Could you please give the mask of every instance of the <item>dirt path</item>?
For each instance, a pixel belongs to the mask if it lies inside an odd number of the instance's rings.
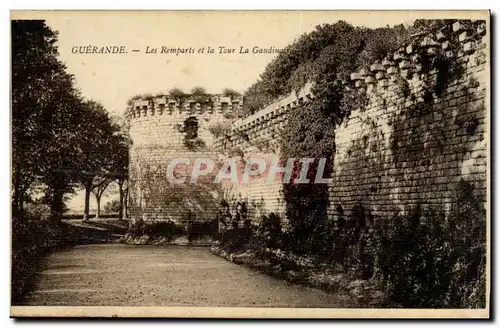
[[[155,305],[160,306],[229,306],[272,307],[349,307],[348,300],[314,289],[287,283],[226,261],[213,255],[204,247],[166,246],[136,246],[116,244],[78,246],[66,251],[53,254],[46,259],[35,290],[26,300],[25,305],[73,305],[114,306],[118,305],[137,306]]]

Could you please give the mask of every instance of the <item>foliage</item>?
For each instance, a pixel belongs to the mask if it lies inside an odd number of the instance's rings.
[[[171,88],[173,89],[169,90],[169,95],[175,98],[182,98],[186,96],[186,95],[181,89],[177,88]]]
[[[407,34],[406,29],[401,26],[376,29],[357,28],[343,22],[333,24],[320,26],[313,32],[302,37],[290,47],[289,51],[278,56],[275,61],[268,66],[262,77],[269,84],[267,93],[274,97],[282,95],[293,90],[298,91],[308,80],[313,82],[313,99],[293,109],[279,139],[281,153],[284,158],[314,158],[315,162],[310,164],[308,173],[312,178],[321,157],[327,159],[325,172],[330,172],[335,152],[335,129],[359,104],[354,98],[350,90],[354,89],[349,77],[351,73],[374,62],[381,59],[388,53],[396,49]],[[307,245],[319,244],[315,239],[315,231],[326,223],[326,209],[328,205],[328,189],[326,185],[316,184],[292,184],[284,184],[284,197],[287,204],[287,215],[292,227],[291,234]],[[295,177],[302,166],[297,163]]]
[[[217,233],[218,223],[215,219],[210,221],[193,221],[188,224],[187,231],[189,235],[190,240],[200,239],[206,236],[214,237]]]
[[[173,240],[175,236],[181,235],[185,230],[177,226],[174,222],[170,221],[162,221],[149,224],[141,220],[140,220],[132,225],[130,227],[127,233],[132,236],[141,237],[139,236],[161,237],[166,237]]]
[[[120,201],[118,200],[113,200],[108,202],[107,202],[104,207],[104,212],[107,213],[118,213],[120,209]]]
[[[225,251],[232,253],[250,250],[257,254],[264,254],[271,249],[287,252],[292,257],[296,255],[305,255],[316,259],[316,263],[328,264],[334,272],[346,274],[353,279],[371,280],[385,295],[376,306],[410,308],[484,308],[486,303],[486,212],[481,201],[475,195],[473,183],[462,181],[456,185],[456,193],[450,212],[446,213],[442,207],[419,205],[393,217],[379,218],[380,222],[376,225],[371,215],[360,203],[352,207],[350,216],[345,216],[339,207],[336,222],[324,223],[311,233],[308,240],[301,239],[301,234],[294,234],[294,230],[282,231],[280,217],[274,214],[262,217],[259,228],[248,231],[237,229],[228,230],[222,237],[221,246]]]
[[[174,213],[180,217],[188,218],[190,213],[196,213],[196,218],[207,217],[212,213],[214,213],[220,200],[221,191],[219,184],[212,183],[216,173],[212,173],[206,176],[199,177],[196,184],[191,183],[171,183],[166,176],[167,173],[164,167],[153,161],[148,160],[145,155],[141,161],[130,167],[131,175],[136,178],[131,180],[129,185],[131,207],[138,210],[130,214],[135,218],[141,218],[144,213],[150,213],[160,209],[165,213]],[[181,168],[177,173],[187,178],[189,182],[189,177]]]
[[[69,243],[72,239],[62,226],[55,226],[37,218],[31,218],[30,216],[20,217],[14,216],[12,223],[12,242],[11,247],[12,251],[11,266],[11,300],[13,304],[19,304],[23,298],[33,287],[35,275],[39,269],[39,261],[48,252],[59,248]]]
[[[192,240],[200,239],[207,236],[214,236],[216,232],[216,225],[211,221],[194,221],[190,222],[186,225],[179,225],[172,221],[166,221],[146,222],[139,220],[129,228],[127,234],[135,237],[148,236],[152,238],[164,237],[171,241],[177,237],[182,236],[187,234],[190,238]]]
[[[381,262],[381,272],[383,276],[383,284],[393,304],[406,307],[451,308],[476,308],[485,306],[486,244],[486,214],[482,204],[474,198],[472,185],[462,181],[457,188],[457,198],[449,215],[433,209],[427,210],[417,207],[405,219],[388,220],[381,229],[381,240],[378,251]]]
[[[257,83],[253,84],[245,93],[244,95],[243,108],[243,112],[248,116],[253,114],[259,110],[263,108],[268,104],[275,99],[274,97],[265,90],[265,86],[261,83],[260,84],[261,78]]]
[[[50,207],[39,200],[38,201],[25,203],[24,212],[26,216],[33,220],[46,220],[50,219],[51,211],[50,212]]]
[[[234,89],[226,88],[225,88],[222,93],[225,97],[239,97],[241,94],[235,90]]]
[[[216,138],[218,138],[229,135],[231,131],[231,126],[229,123],[225,122],[217,122],[212,124],[208,127],[208,131]]]
[[[13,208],[22,213],[24,203],[30,200],[30,194],[35,192],[36,187],[44,186],[44,194],[43,201],[51,207],[51,219],[59,221],[65,209],[65,198],[78,184],[92,187],[93,178],[98,175],[110,174],[116,161],[116,147],[112,147],[113,143],[122,141],[117,133],[119,129],[111,120],[104,108],[96,102],[82,99],[79,92],[74,85],[73,76],[67,73],[65,65],[59,60],[56,46],[57,36],[43,21],[21,21],[13,20],[12,25],[12,118],[13,180]]]
[[[291,253],[315,257],[317,261],[349,275],[353,278],[377,281],[387,297],[386,303],[378,305],[389,307],[436,308],[478,308],[486,306],[486,214],[474,184],[461,181],[457,185],[450,212],[441,207],[422,204],[394,217],[378,218],[379,227],[371,214],[361,203],[351,208],[348,216],[344,215],[343,210],[339,205],[337,220],[333,221],[328,218],[328,189],[326,185],[293,183],[284,185],[284,195],[287,206],[286,217],[291,228],[279,235],[279,242],[263,243],[270,231],[259,231],[252,244],[257,250],[272,246]],[[356,100],[359,96],[353,93],[354,85],[348,75],[380,60],[400,47],[410,32],[442,30],[446,34],[451,33],[449,21],[418,21],[409,30],[402,27],[375,29],[355,28],[343,22],[317,28],[314,32],[303,36],[270,64],[255,84],[250,87],[245,96],[247,115],[262,108],[269,102],[301,88],[307,80],[313,82],[313,99],[292,109],[280,139],[281,155],[285,158],[315,158],[309,167],[308,178],[316,171],[319,157],[327,159],[325,172],[330,172],[335,152],[335,128],[355,109],[362,108],[364,103]],[[463,143],[456,144],[456,139],[442,137],[446,132],[441,123],[426,124],[428,110],[434,106],[433,97],[441,95],[451,81],[460,79],[464,67],[453,58],[447,58],[439,48],[436,54],[418,53],[417,60],[424,74],[435,72],[435,81],[426,81],[424,102],[405,111],[391,123],[395,132],[417,135],[403,140],[412,143],[401,147],[395,145],[403,138],[394,132],[391,136],[395,168],[407,172],[412,170],[402,164],[409,159],[400,156],[426,155],[421,159],[437,158],[443,154],[428,154],[434,150],[415,149],[415,145],[423,148],[424,142],[413,143],[422,128],[436,136],[441,147],[464,147]],[[457,105],[458,117],[463,117],[464,122],[452,118],[442,123],[465,128],[470,136],[474,134],[478,120],[473,114],[461,115],[473,108]],[[409,87],[402,79],[400,91],[403,98],[411,98]],[[302,166],[296,162],[292,176],[296,178]],[[466,90],[462,90],[466,98],[470,96]],[[456,44],[449,47],[456,53]]]
[[[197,137],[193,139],[185,139],[184,141],[184,145],[188,150],[192,151],[196,151],[202,149],[206,147],[206,142],[202,139]]]
[[[128,108],[132,107],[134,101],[141,99],[144,96],[140,95],[136,95],[134,96],[129,99],[128,99],[126,103]]]
[[[76,179],[85,190],[84,220],[89,218],[89,201],[91,192],[107,186],[114,178],[113,172],[116,162],[115,158],[118,154],[115,152],[119,149],[113,144],[120,142],[117,133],[121,128],[112,122],[107,112],[99,103],[92,101],[87,101],[83,103],[81,121],[81,133],[82,153],[79,157],[78,168],[76,172]],[[99,197],[102,193],[97,194]]]
[[[197,86],[198,87],[194,87],[191,91],[191,93],[193,96],[206,95],[207,93],[205,88]]]
[[[261,239],[259,239],[259,235],[255,233],[255,231],[251,225],[247,221],[247,224],[242,228],[236,227],[235,229],[234,227],[227,230],[223,231],[220,237],[220,244],[222,248],[228,252],[232,253],[237,252],[243,252],[250,248],[255,248],[255,245],[261,245]]]
[[[354,27],[343,21],[332,24],[324,24],[317,26],[315,30],[307,34],[303,34],[299,39],[287,47],[266,67],[259,80],[250,87],[245,93],[245,110],[248,115],[264,107],[271,101],[292,91],[297,91],[308,81],[318,82],[325,78],[324,73],[331,74],[332,79],[344,78],[355,68],[371,64],[376,60],[382,59],[389,51],[394,50],[408,38],[408,32],[403,25],[373,29]]]
[[[275,249],[279,248],[281,245],[282,237],[281,218],[274,213],[270,213],[270,214],[262,216],[259,225],[255,225],[249,220],[245,220],[243,227],[233,227],[223,232],[220,240],[220,244],[223,249],[229,252],[243,252],[248,249],[263,251],[268,248]]]
[[[237,113],[230,111],[226,111],[223,113],[223,117],[228,120],[231,120],[236,118],[237,117]]]
[[[270,213],[270,214],[262,216],[258,232],[262,238],[263,244],[264,242],[265,247],[270,248],[278,248],[280,245],[282,232],[281,221],[281,217],[274,213]]]
[[[14,189],[13,206],[22,212],[24,204],[36,183],[43,183],[47,186],[44,198],[51,207],[53,216],[57,221],[64,209],[63,199],[66,192],[71,191],[75,181],[74,172],[81,151],[79,135],[81,102],[78,91],[74,86],[72,76],[66,72],[66,66],[57,59],[57,35],[42,21],[19,21],[15,20],[11,22],[12,34],[12,113],[13,185]]]
[[[210,95],[208,95],[205,88],[201,87],[197,86],[199,87],[194,87],[191,91],[191,97],[198,103],[204,104],[205,103],[209,103],[211,102],[211,98]]]

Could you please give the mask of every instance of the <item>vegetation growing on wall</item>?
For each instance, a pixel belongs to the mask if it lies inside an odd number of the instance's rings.
[[[229,135],[231,131],[231,125],[227,122],[217,122],[215,123],[214,123],[208,127],[208,131],[216,138],[225,137],[229,136]]]
[[[211,103],[212,101],[211,96],[208,94],[207,93],[205,88],[201,87],[195,87],[191,90],[191,94],[194,101],[201,104]]]
[[[184,138],[184,146],[190,150],[194,151],[198,149],[203,148],[206,146],[205,142],[200,138],[198,137],[198,133],[199,127],[197,118],[194,116],[190,116],[184,121],[184,125],[181,131],[185,133]]]
[[[186,167],[179,166],[174,173],[176,178],[186,177],[188,183],[171,183],[167,178],[165,168],[156,162],[137,156],[136,161],[130,168],[130,176],[135,178],[130,183],[131,205],[132,217],[139,218],[143,218],[143,213],[154,213],[158,214],[158,219],[165,219],[169,216],[178,215],[174,219],[181,219],[186,221],[190,219],[207,220],[212,219],[211,215],[214,213],[222,193],[218,184],[211,183],[215,177],[213,174],[205,177],[199,177],[196,184],[189,183],[190,178]],[[153,215],[144,219],[153,219],[157,218]],[[151,149],[143,149],[146,152]]]
[[[233,89],[228,88],[224,88],[222,94],[226,97],[232,97],[230,98],[240,97],[241,95],[240,93]]]
[[[422,167],[443,169],[439,164],[451,154],[455,162],[463,160],[476,142],[482,140],[481,121],[485,106],[476,80],[470,78],[468,85],[457,85],[451,101],[441,98],[455,82],[462,81],[466,66],[460,59],[464,46],[452,33],[450,21],[418,21],[408,29],[400,27],[374,30],[355,28],[343,22],[320,27],[290,46],[267,67],[260,80],[248,90],[245,98],[247,115],[262,108],[269,102],[301,87],[308,81],[313,81],[312,100],[298,106],[290,113],[280,138],[281,154],[284,158],[315,158],[317,162],[310,164],[310,172],[316,171],[319,158],[328,158],[326,172],[331,171],[333,157],[336,152],[335,130],[353,110],[364,108],[366,96],[358,91],[349,76],[390,55],[402,45],[410,32],[422,30],[410,39],[417,45],[411,53],[412,69],[406,70],[397,83],[395,98],[384,99],[382,107],[401,106],[390,119],[389,152],[392,157],[381,151],[379,141],[385,142],[386,138],[375,122],[367,120],[368,131],[358,140],[354,140],[348,156],[356,157],[355,165],[362,171],[389,164],[397,171],[396,175],[417,177]],[[393,218],[383,218],[381,226],[375,226],[375,218],[363,204],[370,195],[362,189],[357,205],[349,209],[349,215],[339,206],[336,224],[327,219],[328,191],[327,185],[309,184],[288,184],[283,187],[290,230],[280,233],[274,247],[294,253],[318,257],[336,267],[340,264],[344,271],[359,278],[376,280],[387,295],[385,306],[420,307],[485,307],[486,255],[485,175],[481,172],[468,178],[467,182],[461,180],[461,167],[454,166],[446,176],[432,177],[442,180],[452,209],[439,205],[429,207],[426,201],[425,178],[419,178],[416,186],[404,184],[406,189],[417,188],[419,197]],[[451,42],[445,46],[419,47],[422,42],[435,42],[424,39],[426,35],[439,33]],[[424,88],[422,97],[413,90],[412,74],[418,74]],[[476,38],[477,22],[462,22],[468,37]],[[376,194],[381,186],[370,176],[367,181],[371,195]],[[297,177],[301,165],[296,165],[293,177]],[[455,195],[450,195],[450,187],[456,188]]]
[[[245,93],[245,113],[251,114],[278,98],[294,90],[299,90],[308,81],[317,82],[329,76],[331,82],[338,78],[347,77],[351,70],[361,64],[369,65],[386,55],[388,50],[393,50],[408,39],[409,32],[403,25],[374,29],[355,27],[343,21],[333,24],[324,24],[317,26],[315,30],[310,33],[302,35],[297,41],[288,46],[266,67],[259,80],[250,87]]]
[[[303,62],[295,63],[285,55],[283,67],[297,67],[291,72],[274,73],[286,80],[284,84],[275,82],[269,92],[273,95],[302,87],[308,77],[314,82],[312,100],[294,109],[291,113],[281,136],[281,151],[284,158],[327,158],[326,172],[330,172],[335,150],[335,137],[334,130],[352,110],[358,108],[359,103],[351,100],[360,97],[353,96],[351,90],[355,88],[349,77],[352,72],[383,58],[386,54],[398,47],[407,36],[408,31],[403,26],[373,30],[353,27],[343,21],[332,25],[318,27],[310,36],[304,38],[290,49],[293,55],[295,47],[310,55]],[[315,184],[301,185],[288,184],[284,186],[284,195],[287,206],[287,214],[293,231],[297,231],[297,238],[309,240],[310,245],[314,244],[315,231],[321,229],[325,221],[328,201],[328,186]],[[273,63],[269,69],[274,72],[280,65]],[[317,161],[311,165],[311,171],[316,169]]]

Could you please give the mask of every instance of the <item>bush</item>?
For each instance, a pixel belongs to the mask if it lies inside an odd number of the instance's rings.
[[[462,181],[457,188],[458,196],[448,217],[443,212],[432,208],[423,210],[418,205],[407,217],[390,220],[384,223],[379,232],[380,240],[377,251],[383,286],[389,297],[391,304],[405,307],[452,308],[478,308],[485,307],[486,241],[486,214],[482,204],[474,198],[471,185]]]
[[[352,279],[372,280],[385,295],[376,306],[414,308],[484,308],[486,303],[486,213],[483,203],[475,197],[472,184],[461,181],[457,186],[456,197],[448,215],[441,207],[417,206],[406,211],[407,215],[398,215],[384,220],[376,226],[370,213],[360,203],[354,206],[348,219],[343,218],[343,210],[338,210],[339,214],[335,223],[325,222],[309,232],[307,239],[300,239],[301,229],[297,228],[282,233],[280,216],[274,214],[263,216],[258,229],[231,229],[222,235],[221,247],[229,253],[240,252],[251,249],[265,257],[266,249],[284,250],[288,254],[304,255],[315,258],[316,263],[329,264],[330,270],[342,270]],[[289,265],[280,260],[277,264],[283,267]]]
[[[242,228],[235,228],[229,229],[223,232],[220,240],[220,244],[223,249],[228,252],[231,253],[243,252],[249,249],[255,249],[259,250],[262,249],[262,245],[260,243],[258,238],[259,236],[255,234],[254,230],[248,223]]]
[[[144,222],[143,220],[139,220],[134,224],[129,227],[128,234],[135,237],[148,236],[152,238],[163,237],[167,238],[168,240],[172,240],[179,236],[185,235],[187,234],[191,240],[200,239],[204,237],[213,236],[217,233],[217,228],[216,221],[203,222],[201,221],[194,221],[187,224],[187,226],[180,226],[172,221]]]
[[[183,228],[177,226],[174,222],[170,221],[162,221],[151,223],[147,223],[142,220],[138,220],[135,224],[131,225],[128,231],[129,235],[138,237],[142,236],[159,237],[165,237],[169,239],[173,239],[177,236],[186,232]]]
[[[223,91],[223,95],[227,97],[239,97],[241,94],[235,90],[234,89],[226,88]]]
[[[30,291],[33,287],[35,274],[37,273],[39,262],[49,251],[54,250],[69,244],[75,240],[69,237],[69,232],[65,229],[63,225],[57,226],[49,224],[47,221],[35,220],[25,217],[22,218],[14,217],[12,223],[12,241],[11,294],[11,300],[13,304],[19,304],[22,300],[26,293]]]
[[[274,213],[269,213],[271,214],[262,216],[260,225],[259,230],[260,237],[262,238],[264,246],[267,248],[279,248],[281,244],[282,240],[282,234],[281,219],[278,215]]]
[[[190,237],[191,241],[192,240],[200,239],[207,236],[213,237],[217,234],[218,224],[217,220],[213,220],[209,221],[195,221],[190,225],[188,225],[188,233]]]
[[[111,200],[113,201],[108,201],[104,207],[104,212],[107,213],[117,213],[120,211],[120,207],[121,205],[119,200]]]
[[[32,203],[28,203],[26,204],[24,209],[25,213],[25,216],[32,220],[47,220],[49,219],[51,214],[50,208],[51,207],[47,205],[40,202],[36,202]]]
[[[282,239],[281,219],[277,214],[272,213],[268,215],[263,215],[258,226],[254,225],[251,220],[245,220],[242,227],[237,227],[229,229],[222,233],[220,243],[223,249],[229,252],[240,252],[249,249],[257,251],[262,251],[265,249],[278,249],[281,247]]]
[[[205,88],[198,86],[196,87],[195,87],[191,90],[191,94],[194,96],[197,96],[206,95],[207,93]]]
[[[216,122],[208,127],[208,131],[215,137],[218,138],[224,136],[228,136],[231,132],[231,126],[229,123],[225,122]]]
[[[169,95],[175,98],[182,98],[186,96],[186,95],[181,89],[177,88],[174,88],[168,91]]]

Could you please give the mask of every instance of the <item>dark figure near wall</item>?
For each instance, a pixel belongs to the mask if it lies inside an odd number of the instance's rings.
[[[188,242],[191,243],[193,239],[193,222],[191,219],[188,223],[187,228],[188,238]]]
[[[227,229],[227,225],[231,219],[231,215],[229,205],[225,200],[222,200],[219,206],[219,211],[218,211],[216,219],[218,223],[217,239],[219,239],[219,241],[221,237]]]

